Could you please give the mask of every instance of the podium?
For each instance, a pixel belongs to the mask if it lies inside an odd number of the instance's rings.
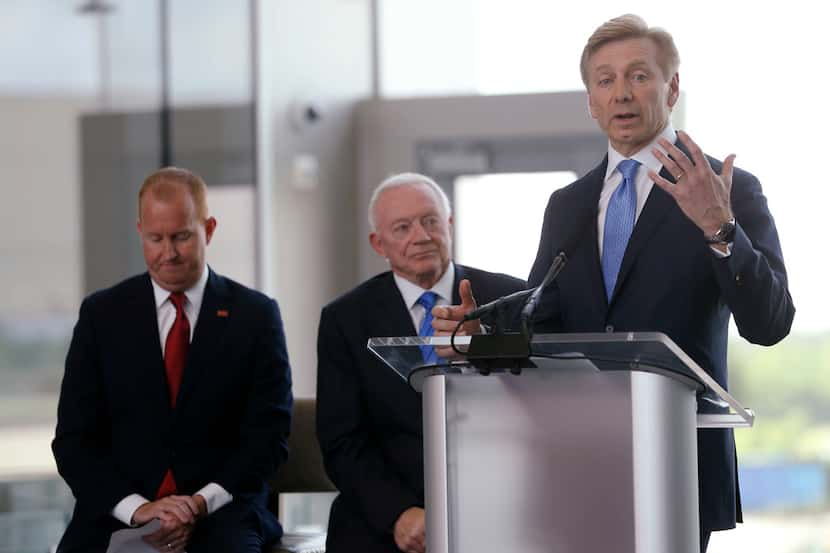
[[[427,542],[428,553],[520,552],[525,553],[699,553],[697,429],[753,426],[754,414],[746,409],[663,333],[636,333],[536,334],[527,360],[462,358],[429,366],[423,363],[420,346],[449,346],[449,338],[394,337],[370,339],[367,347],[422,394]],[[459,348],[470,347],[471,337],[456,337]],[[489,337],[472,337],[472,352],[478,340]]]

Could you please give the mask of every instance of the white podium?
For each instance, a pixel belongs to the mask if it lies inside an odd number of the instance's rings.
[[[447,338],[396,337],[371,339],[368,347],[422,394],[428,553],[520,552],[525,553],[699,553],[699,530],[696,432],[701,428],[751,426],[754,417],[662,333],[603,333],[535,335],[529,360],[521,369],[511,360],[469,359],[424,366],[418,345],[448,345]],[[469,337],[456,339],[456,344],[469,344]]]

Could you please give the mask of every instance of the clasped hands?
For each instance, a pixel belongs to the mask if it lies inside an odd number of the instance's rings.
[[[137,509],[133,516],[133,522],[138,525],[143,525],[157,518],[162,525],[157,531],[142,537],[146,543],[161,553],[182,553],[190,539],[197,520],[207,515],[207,506],[204,498],[198,494],[193,496],[177,495],[172,495],[144,504]]]

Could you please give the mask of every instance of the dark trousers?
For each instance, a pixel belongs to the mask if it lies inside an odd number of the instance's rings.
[[[273,514],[266,509],[267,492],[261,494],[243,495],[224,506],[204,519],[198,522],[190,541],[186,548],[188,553],[261,553],[265,547],[277,541],[282,536],[282,529]]]

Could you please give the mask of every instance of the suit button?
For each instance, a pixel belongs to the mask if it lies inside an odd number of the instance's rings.
[[[605,332],[610,333],[614,332],[614,326],[612,325],[607,325],[605,328]]]
[[[739,272],[735,277],[736,286],[742,286],[743,282],[742,280],[742,276]]]

